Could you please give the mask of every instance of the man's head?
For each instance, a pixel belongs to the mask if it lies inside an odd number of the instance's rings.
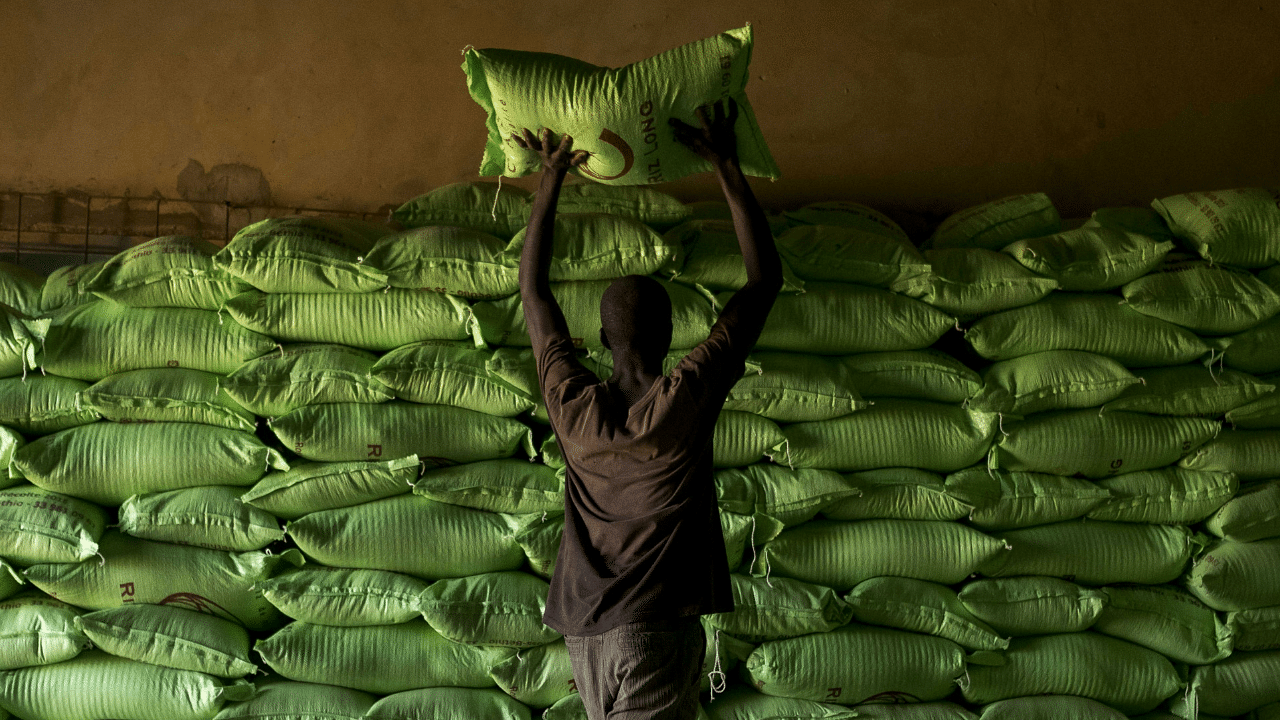
[[[660,366],[662,360],[669,350],[672,338],[672,308],[670,299],[664,287],[654,279],[638,275],[630,275],[616,280],[608,287],[601,299],[601,340],[605,347],[616,353],[631,353],[640,356],[646,365],[656,362]]]

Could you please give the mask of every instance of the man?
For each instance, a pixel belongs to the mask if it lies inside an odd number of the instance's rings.
[[[601,300],[601,341],[613,354],[613,375],[604,383],[577,361],[565,319],[549,288],[548,269],[552,252],[554,212],[565,173],[587,159],[566,134],[554,148],[550,131],[513,137],[520,146],[540,153],[544,170],[531,212],[521,260],[520,284],[524,315],[550,420],[566,462],[565,525],[543,621],[566,636],[576,684],[591,720],[688,719],[695,717],[706,642],[699,615],[734,610],[713,481],[711,445],[716,420],[729,390],[744,371],[745,357],[759,336],[782,282],[781,266],[767,220],[738,165],[734,125],[739,109],[730,99],[728,113],[717,103],[713,120],[699,107],[700,130],[672,118],[676,138],[713,164],[732,213],[749,280],[724,308],[708,339],[692,351],[666,376],[662,366],[672,338],[671,303],[662,285],[649,277],[629,276],[612,282]]]

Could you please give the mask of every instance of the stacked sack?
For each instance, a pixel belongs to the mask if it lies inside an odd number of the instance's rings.
[[[1011,197],[952,215],[920,251],[890,218],[853,202],[818,203],[771,218],[786,270],[784,290],[715,430],[716,488],[737,611],[706,617],[708,718],[961,718],[1278,717],[1280,708],[1280,393],[1280,217],[1274,194],[1245,190],[1169,197],[1147,209],[1106,209],[1067,231],[1045,195]],[[547,425],[516,288],[529,196],[518,189],[474,182],[447,186],[406,204],[393,215],[406,230],[335,218],[285,217],[247,226],[223,249],[185,237],[160,238],[97,264],[13,282],[9,335],[0,339],[0,421],[10,478],[0,493],[0,707],[20,718],[402,718],[407,717],[584,718],[561,637],[540,622],[563,522],[563,461]],[[673,363],[706,336],[721,305],[747,278],[724,203],[682,204],[649,188],[566,185],[558,210],[551,284],[586,363],[606,378],[612,358],[599,344],[598,298],[613,278],[634,273],[658,276],[673,299]]]

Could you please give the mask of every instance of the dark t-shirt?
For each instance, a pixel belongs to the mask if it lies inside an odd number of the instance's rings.
[[[757,338],[764,313],[743,312],[744,303],[730,303],[706,339],[628,409],[612,389],[578,361],[568,335],[552,334],[541,348],[535,347],[542,390],[551,422],[566,462],[565,524],[543,622],[566,635],[598,635],[626,622],[668,619],[734,610],[713,479],[712,440],[715,423],[730,388],[744,373],[746,355]]]

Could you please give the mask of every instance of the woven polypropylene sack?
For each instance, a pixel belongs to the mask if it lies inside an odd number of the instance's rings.
[[[1004,664],[992,666],[970,665],[966,677],[959,683],[965,699],[973,703],[986,703],[1022,696],[1042,694],[1064,694],[1090,698],[1106,704],[1127,715],[1133,715],[1151,710],[1184,686],[1170,660],[1155,652],[1127,642],[1086,631],[1015,639],[1004,655]]]
[[[1226,613],[1226,622],[1231,634],[1233,651],[1280,650],[1280,605],[1264,608],[1232,612]]]
[[[529,515],[517,529],[515,539],[527,559],[529,569],[538,576],[548,580],[553,576],[564,526],[564,518],[562,513],[542,515]]]
[[[0,302],[13,308],[26,315],[33,316],[41,313],[41,297],[46,278],[38,272],[8,262],[0,262]]]
[[[900,467],[857,472],[846,476],[860,490],[861,494],[824,504],[821,512],[824,517],[835,520],[887,519],[951,521],[966,517],[974,508],[946,491],[943,477],[936,473],[916,468]]]
[[[843,357],[836,361],[848,368],[853,385],[864,398],[893,397],[924,400],[946,403],[961,403],[973,396],[981,389],[982,381],[978,374],[958,360],[938,350],[915,350],[866,353]]]
[[[241,496],[242,501],[284,519],[295,519],[311,512],[349,506],[410,492],[413,479],[417,476],[419,465],[418,457],[411,455],[391,460],[357,461],[338,463],[300,463],[286,471],[270,473]]]
[[[1280,539],[1268,539],[1247,543],[1220,541],[1211,546],[1194,560],[1183,581],[1188,590],[1208,606],[1218,611],[1238,611],[1280,605]]]
[[[1232,498],[1238,488],[1238,482],[1233,474],[1220,472],[1197,472],[1175,467],[1170,467],[1122,474],[1099,480],[1097,484],[1112,496],[1090,511],[1087,517],[1097,520],[1170,524],[1195,524],[1204,519]]]
[[[722,411],[718,417],[713,436],[713,462],[716,468],[740,467],[759,462],[773,448],[786,440],[777,423],[753,413]]]
[[[684,246],[676,239],[659,233],[638,221],[619,216],[599,213],[573,214],[558,212],[554,220],[551,258],[547,269],[549,280],[555,282],[611,279],[631,275],[649,275],[662,271],[669,273],[679,270],[684,260]],[[517,265],[523,253],[525,234],[519,231],[504,251],[507,261]]]
[[[16,453],[14,463],[33,484],[104,505],[118,505],[131,495],[212,484],[242,486],[252,485],[272,467],[288,469],[279,453],[249,433],[193,423],[154,423],[136,424],[94,423],[46,436],[24,446]]]
[[[748,372],[731,388],[724,409],[756,413],[779,422],[809,421],[832,419],[865,408],[867,404],[858,393],[845,366],[826,357],[793,353],[763,352],[753,357],[760,363],[760,372]]]
[[[965,337],[979,354],[990,360],[1003,360],[1050,350],[1080,350],[1110,357],[1128,367],[1166,366],[1188,363],[1209,352],[1208,346],[1188,330],[1164,321],[1144,315],[1121,304],[1121,299],[1112,294],[1049,294],[1039,302],[984,317],[967,330]]]
[[[666,119],[673,117],[696,123],[694,109],[725,97],[736,101],[740,111],[735,130],[742,169],[747,174],[777,179],[779,172],[761,134],[745,92],[753,43],[750,25],[685,45],[622,68],[604,68],[564,56],[496,49],[467,50],[464,64],[471,96],[487,113],[488,136],[479,172],[483,176],[501,175],[520,177],[537,171],[542,165],[535,151],[520,148],[510,136],[523,130],[545,128],[574,137],[574,148],[592,153],[591,158],[573,172],[606,184],[635,185],[669,181],[710,169],[709,164],[676,141]]]
[[[852,609],[830,588],[781,577],[776,577],[769,580],[731,573],[730,580],[735,608],[733,612],[708,615],[707,620],[709,626],[751,643],[756,643],[818,632],[826,632],[849,623],[852,615]]]
[[[991,250],[999,250],[1016,240],[1045,236],[1058,232],[1061,228],[1060,216],[1052,202],[1044,192],[1006,197],[961,210],[947,217],[937,228],[927,243],[930,248],[976,247]]]
[[[776,537],[785,527],[780,521],[762,513],[756,513],[748,516],[722,510],[719,513],[728,567],[744,572],[749,571],[749,566],[743,570],[744,559],[748,564],[754,562],[756,546],[761,545]],[[558,535],[557,544],[552,550],[558,549]],[[749,549],[751,556],[746,557]]]
[[[248,632],[237,623],[193,610],[174,606],[133,604],[86,614],[76,618],[76,624],[98,648],[117,656],[170,668],[200,672],[228,678],[243,677],[259,670],[250,658],[250,640]]]
[[[1197,418],[1155,416],[1129,412],[1100,413],[1091,409],[1038,413],[1020,421],[1003,423],[1004,435],[997,438],[989,459],[992,469],[1040,472],[1063,475],[1080,474],[1090,478],[1101,478],[1120,473],[1157,468],[1173,464],[1214,438],[1221,428],[1217,421]]]
[[[927,635],[860,625],[849,625],[832,631],[763,643],[751,654],[746,663],[745,678],[763,693],[810,700],[849,704],[868,702],[917,702],[941,700],[953,693],[956,678],[964,673],[963,649],[952,641]]]
[[[1073,350],[1055,350],[1035,353],[994,363],[983,372],[983,388],[968,404],[975,409],[1019,416],[1043,411],[1095,407],[1111,400],[1131,386],[1141,383],[1140,379],[1115,360],[1096,354]]]
[[[234,399],[256,415],[267,417],[279,416],[305,405],[333,403],[377,403],[392,399],[394,395],[386,386],[371,377],[377,357],[366,351],[334,344],[299,344],[280,346],[277,350],[245,363],[220,381],[221,387]]]
[[[49,375],[37,375],[24,378],[10,378],[0,379],[0,422],[29,435],[44,435],[99,420],[100,415],[93,407],[86,407],[76,396],[90,385],[83,381]]]
[[[413,485],[413,493],[438,501],[488,511],[514,514],[562,511],[564,506],[564,483],[559,474],[547,465],[514,458],[492,460],[427,470]]]
[[[1197,261],[1168,264],[1155,273],[1137,278],[1124,286],[1123,293],[1128,304],[1137,311],[1183,326],[1201,335],[1218,335],[1239,333],[1255,326],[1275,315],[1280,309],[1280,295],[1250,273],[1233,268]]]
[[[1007,255],[996,251],[979,248],[928,249],[923,255],[931,270],[925,274],[900,280],[891,286],[893,290],[921,300],[945,312],[966,318],[1000,311],[1032,303],[1042,298],[1058,287],[1056,280],[1035,274]]]
[[[286,616],[305,623],[351,627],[397,624],[420,617],[419,599],[429,584],[421,579],[387,570],[338,568],[321,566],[306,566],[278,574],[256,586],[272,604]]]
[[[26,440],[20,433],[8,427],[0,425],[0,488],[14,485],[19,483],[21,479],[21,471],[12,463],[17,450],[25,444]]]
[[[1264,395],[1259,399],[1236,407],[1226,413],[1225,420],[1233,426],[1246,429],[1280,429],[1280,393],[1271,392]],[[1275,386],[1280,387],[1280,373],[1272,373],[1258,378],[1261,382]]]
[[[782,720],[786,718],[804,718],[810,720],[851,720],[864,717],[859,710],[832,704],[794,698],[764,695],[745,685],[733,684],[723,694],[717,694],[715,701],[707,705],[706,713],[711,720]],[[581,720],[586,717],[585,713],[578,717],[546,716],[547,720]],[[956,715],[936,720],[975,720],[971,715]],[[892,706],[895,710],[905,706]]]
[[[557,201],[557,214],[605,214],[623,217],[643,223],[661,232],[668,230],[688,219],[694,214],[692,209],[672,196],[649,187],[607,185],[589,181],[577,183],[568,183],[563,186]],[[531,206],[535,197],[531,196],[525,202]]]
[[[42,369],[51,374],[93,381],[124,371],[148,368],[183,367],[224,375],[238,368],[243,362],[260,356],[275,347],[275,342],[265,335],[249,330],[211,311],[180,308],[133,308],[109,302],[96,302],[80,306],[56,317],[46,335],[41,358]]]
[[[534,350],[530,348],[500,347],[493,350],[487,368],[490,374],[503,382],[511,390],[527,398],[534,406],[528,417],[541,424],[550,424],[546,406],[541,391]],[[583,360],[584,355],[580,354],[578,359]]]
[[[1270,479],[1280,477],[1280,430],[1226,430],[1179,462],[1180,466],[1188,469],[1208,471],[1222,471],[1234,473],[1241,482]]]
[[[1104,405],[1105,411],[1120,410],[1155,414],[1194,416],[1216,418],[1243,404],[1272,392],[1275,386],[1242,372],[1225,369],[1214,371],[1199,364],[1163,368],[1148,368],[1137,372],[1143,383],[1128,388]]]
[[[1087,698],[1065,695],[1048,695],[1005,699],[984,706],[979,720],[1125,720],[1127,716],[1103,703]]]
[[[543,709],[551,706],[568,695],[576,693],[576,686],[568,649],[564,640],[554,642],[523,650],[497,662],[490,669],[490,675],[502,690],[521,703],[534,709]]]
[[[908,240],[909,236],[897,223],[888,216],[864,204],[845,200],[827,200],[807,204],[799,209],[783,212],[787,229],[804,225],[817,225],[852,228],[887,237]],[[782,234],[775,229],[775,235]]]
[[[292,293],[270,294],[252,291],[235,296],[225,304],[228,314],[243,326],[285,342],[330,343],[377,351],[384,351],[422,340],[462,340],[471,336],[471,313],[466,302],[458,297],[425,291],[391,288],[385,291],[362,293]]]
[[[600,300],[613,280],[555,283],[551,285],[551,291],[565,316],[570,335],[577,346],[600,347]],[[671,300],[673,333],[671,347],[678,349],[693,348],[707,338],[716,316],[709,300],[694,289],[675,283],[661,281]],[[492,345],[530,346],[520,296],[515,296],[503,300],[480,302],[472,307],[484,341]]]
[[[23,375],[36,367],[37,348],[41,346],[42,341],[39,336],[43,326],[49,325],[49,320],[30,321],[26,316],[7,306],[0,305],[0,377],[10,377]]]
[[[475,230],[507,240],[527,224],[529,192],[521,188],[496,182],[477,181],[455,183],[442,186],[408,201],[392,212],[391,218],[408,229],[437,226],[456,226]]]
[[[1191,677],[1192,692],[1200,711],[1228,716],[1237,716],[1271,703],[1280,702],[1280,684],[1275,681],[1280,675],[1280,651],[1240,652],[1218,663],[1194,668]]]
[[[364,257],[381,237],[392,232],[388,227],[352,218],[294,216],[261,220],[243,228],[214,257],[215,264],[259,290],[271,293],[358,293],[379,290],[387,285],[385,273],[364,262]]]
[[[1122,206],[1096,209],[1092,212],[1090,218],[1084,223],[1084,227],[1110,227],[1140,234],[1162,241],[1176,238],[1162,216],[1150,207]]]
[[[774,461],[792,466],[851,471],[891,467],[913,467],[941,472],[948,472],[972,465],[986,453],[997,428],[995,414],[968,411],[958,406],[914,400],[884,399],[861,411],[833,420],[790,424],[782,430],[787,441],[770,452]]]
[[[433,687],[395,693],[382,698],[375,702],[366,713],[360,716],[363,720],[453,720],[459,718],[483,718],[487,720],[530,720],[530,709],[505,693],[495,689],[479,689],[444,687]]]
[[[303,552],[317,561],[330,566],[391,570],[429,579],[458,577],[518,568],[525,558],[508,521],[501,515],[440,503],[416,495],[403,495],[347,508],[315,512],[288,524],[287,532]]]
[[[86,409],[113,422],[183,422],[205,424],[253,433],[257,426],[255,415],[231,397],[220,385],[221,378],[211,373],[185,368],[164,368],[128,371],[110,376],[81,391],[78,397]]]
[[[96,274],[89,275],[83,284],[84,290],[105,299],[133,307],[174,307],[216,310],[230,297],[249,289],[249,285],[215,264],[213,257],[220,249],[211,242],[189,236],[165,236],[143,243],[118,254],[106,262]]]
[[[967,517],[970,524],[985,531],[1003,530],[1054,523],[1083,516],[1112,496],[1107,490],[1086,479],[1042,473],[993,470],[979,465],[947,475],[945,493],[972,508]]]
[[[1217,662],[1229,656],[1233,648],[1231,631],[1216,613],[1183,591],[1170,586],[1128,585],[1106,587],[1107,603],[1091,630],[1135,643],[1156,651],[1177,662],[1201,665]]]
[[[288,554],[270,555],[259,552],[233,553],[136,539],[108,530],[100,540],[101,559],[75,563],[33,565],[26,573],[27,580],[48,593],[77,606],[93,610],[110,608],[132,603],[178,605],[239,622],[251,630],[265,629],[276,625],[282,616],[252,586],[268,577],[281,561],[292,562],[300,559]]]
[[[1038,238],[1019,240],[1001,249],[1035,273],[1057,280],[1060,289],[1070,291],[1102,291],[1117,288],[1148,273],[1159,265],[1175,244],[1170,241],[1160,242],[1139,234],[1106,227],[1083,227]]]
[[[75,624],[75,620],[82,612],[76,608],[37,591],[30,591],[0,602],[0,671],[64,662],[71,659],[92,646],[90,640]]]
[[[342,627],[293,622],[254,644],[255,649],[273,670],[291,680],[335,685],[378,694],[387,694],[420,688],[440,686],[467,687],[491,687],[494,683],[487,673],[488,663],[483,650],[447,640],[421,619],[397,624],[361,627]]]
[[[1235,335],[1210,339],[1210,343],[1218,354],[1215,359],[1225,366],[1255,374],[1280,372],[1280,315],[1272,318],[1250,329]]]
[[[0,599],[5,599],[12,596],[20,591],[25,584],[25,580],[19,570],[12,565],[0,558]]]
[[[756,346],[762,350],[776,350],[817,354],[841,354],[920,349],[930,346],[954,326],[954,318],[922,302],[881,289],[849,284],[814,282],[806,284],[803,294],[778,296]],[[723,293],[716,297],[721,307],[730,300],[731,295]]]
[[[498,416],[511,417],[534,408],[534,402],[522,392],[513,388],[489,371],[490,351],[474,347],[471,343],[441,341],[424,341],[399,348],[384,354],[372,368],[372,377],[395,393],[396,397],[416,403],[450,405]]]
[[[1180,575],[1199,542],[1187,527],[1098,521],[1074,520],[1000,532],[997,536],[1013,548],[980,568],[978,572],[989,577],[1006,577],[1026,575],[1039,575],[1063,578],[1087,585],[1100,585],[1127,582],[1154,584],[1170,582]]]
[[[1040,576],[1021,576],[996,579],[976,579],[965,584],[958,593],[958,599],[974,615],[987,623],[1002,635],[1025,636],[1080,632],[1092,626],[1108,600],[1103,590],[1083,587],[1064,579]]]
[[[306,406],[274,419],[270,427],[286,448],[310,460],[334,462],[393,458],[416,455],[443,465],[512,456],[521,445],[532,456],[530,429],[517,420],[493,416],[471,410],[441,405],[421,405],[400,401],[379,404],[341,403]]]
[[[1213,262],[1251,268],[1260,268],[1280,263],[1280,190],[1261,188],[1245,188],[1207,192],[1193,192],[1154,200],[1151,205],[1164,219],[1174,234],[1197,251],[1204,258]]]
[[[97,551],[98,541],[105,529],[107,519],[105,511],[96,505],[74,497],[45,490],[29,484],[22,484],[0,490],[0,537],[0,557],[20,565],[47,563],[77,562],[93,556]]]
[[[858,622],[891,627],[943,637],[971,650],[1000,650],[1008,647],[1010,641],[967,610],[957,597],[956,592],[940,584],[900,577],[877,577],[861,582],[844,597]]]
[[[407,230],[382,238],[367,254],[366,263],[382,270],[387,275],[387,283],[392,287],[430,291],[474,299],[488,299],[508,296],[518,291],[518,258],[512,258],[503,252],[509,242],[491,234],[463,227],[429,226]]]
[[[450,640],[473,645],[495,645],[522,648],[534,647],[556,641],[561,634],[542,623],[542,616],[546,604],[548,583],[540,578],[520,571],[503,571],[435,581],[419,597],[419,607],[423,617],[433,628]]]
[[[912,243],[904,237],[856,228],[821,225],[801,225],[786,231],[777,238],[778,250],[798,277],[807,280],[853,283],[891,289],[928,274],[930,270],[929,264]]]
[[[240,498],[244,488],[216,485],[210,485],[130,497],[119,507],[118,520],[120,532],[144,539],[183,544],[220,550],[241,552],[262,549],[271,543],[283,539],[284,534],[278,520],[267,511],[245,504]]]
[[[682,264],[669,269],[668,273],[673,281],[706,289],[713,292],[741,289],[747,282],[748,276],[735,226],[731,220],[692,220],[673,228],[664,235],[664,240],[684,246],[684,260]],[[804,284],[791,270],[786,260],[780,258],[784,280],[781,292],[793,293],[802,291]]]
[[[242,680],[229,685],[207,674],[161,667],[113,656],[101,651],[88,651],[67,662],[0,673],[0,706],[25,720],[97,720],[101,718],[132,718],[136,720],[211,720],[227,701],[252,697],[252,686]]]
[[[321,684],[301,683],[277,679],[255,682],[256,696],[244,702],[229,703],[213,720],[343,720],[363,720],[365,714],[376,700],[374,696],[354,690]]]
[[[861,490],[857,483],[830,471],[810,469],[790,469],[784,466],[764,464],[755,464],[741,468],[716,470],[714,479],[718,506],[722,509],[742,515],[751,515],[758,512],[768,515],[789,526],[797,525],[810,519],[829,503],[860,494]]]
[[[983,565],[995,561],[1008,552],[1004,542],[958,523],[934,521],[871,520],[851,522],[815,520],[782,533],[762,547],[751,571],[755,575],[777,574],[846,591],[869,578],[889,575],[949,584],[958,583]]]
[[[64,266],[53,271],[48,277],[41,290],[39,310],[46,313],[83,304],[97,301],[98,297],[85,289],[88,280],[93,278],[106,264],[106,260],[78,265]]]
[[[1207,531],[1221,538],[1238,542],[1247,542],[1280,536],[1280,480],[1250,485],[1239,489],[1238,493],[1208,518],[1204,526]]]

